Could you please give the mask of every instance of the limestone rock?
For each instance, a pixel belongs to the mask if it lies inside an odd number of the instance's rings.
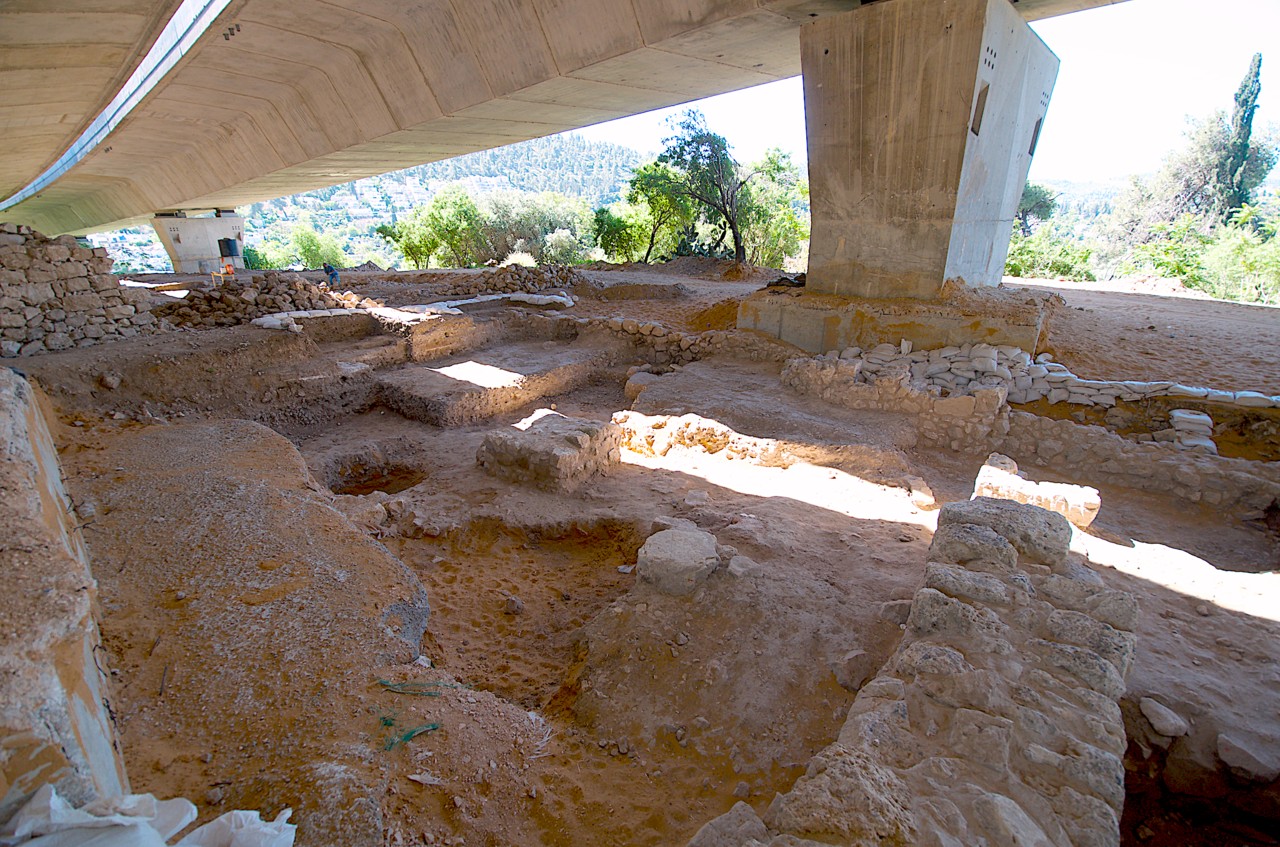
[[[764,571],[764,567],[750,558],[742,555],[736,555],[729,558],[727,570],[730,575],[737,578],[752,577],[761,575]]]
[[[979,497],[967,502],[946,504],[941,510],[938,523],[940,527],[955,524],[971,524],[989,527],[1007,539],[1019,553],[1040,564],[1060,566],[1066,562],[1072,532],[1070,524],[1063,516],[1035,506],[985,497]]]
[[[1247,744],[1225,733],[1218,734],[1217,743],[1218,756],[1234,775],[1247,781],[1269,783],[1280,777],[1280,760],[1273,751],[1257,744]]]
[[[1155,732],[1170,738],[1185,736],[1190,730],[1190,724],[1180,715],[1152,698],[1144,697],[1139,702],[1140,710],[1150,723]]]
[[[488,433],[477,453],[477,462],[488,472],[501,478],[549,490],[576,491],[592,477],[606,471],[620,462],[621,429],[615,424],[548,414],[533,423],[525,431],[506,426]]]
[[[671,529],[659,532],[649,537],[639,551],[637,563],[637,573],[642,582],[649,584],[662,593],[678,596],[690,595],[715,570],[719,563],[715,537],[708,532]]]
[[[992,837],[991,843],[1024,847],[1053,847],[1053,843],[1043,831],[1018,804],[1008,797],[998,794],[989,794],[979,798],[974,803],[974,810],[981,825]]]
[[[939,562],[969,565],[975,562],[984,562],[994,566],[997,571],[1010,572],[1015,569],[1017,562],[1017,551],[1004,536],[988,526],[962,523],[940,524],[933,537],[929,550],[929,560]]]
[[[867,752],[837,742],[815,756],[806,772],[787,795],[778,795],[768,810],[765,821],[773,831],[804,837],[811,836],[825,843],[887,844],[910,844],[915,842],[916,828],[906,787],[897,775]]]
[[[862,650],[853,650],[846,653],[840,659],[829,663],[838,684],[849,691],[855,692],[877,671],[877,665],[873,657]]]
[[[335,495],[332,505],[355,525],[368,532],[374,532],[387,521],[387,509],[380,502],[363,496]]]
[[[887,601],[881,604],[877,614],[880,619],[890,623],[901,625],[906,623],[910,614],[912,603],[911,599]]]
[[[649,386],[661,379],[661,375],[645,372],[638,372],[630,377],[627,381],[624,388],[624,393],[628,401],[633,401]]]
[[[1100,495],[1096,489],[1090,487],[1050,482],[1035,482],[1024,478],[1013,459],[998,453],[992,453],[977,475],[973,496],[1005,499],[1041,507],[1062,515],[1074,524],[1082,528],[1090,525],[1096,517],[1101,507]]]
[[[752,808],[747,803],[739,801],[726,813],[705,824],[688,843],[688,847],[739,847],[752,839],[767,844],[770,836],[763,823]]]

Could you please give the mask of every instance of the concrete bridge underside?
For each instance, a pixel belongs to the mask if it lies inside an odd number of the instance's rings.
[[[800,30],[804,24],[864,6],[857,0],[297,0],[234,0],[174,69],[103,143],[58,180],[0,215],[54,233],[100,230],[149,219],[156,211],[229,208],[532,138],[797,75],[801,70]],[[176,0],[143,3],[126,0],[22,0],[0,4],[0,81],[5,81],[0,122],[0,185],[6,196],[35,178],[71,142],[137,63],[139,52],[176,6]],[[1013,7],[1028,20],[1109,4],[1112,0],[1022,0]],[[95,14],[110,24],[111,50],[90,26],[59,26]]]

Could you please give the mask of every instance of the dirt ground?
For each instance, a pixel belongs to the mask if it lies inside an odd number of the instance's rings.
[[[837,734],[854,695],[836,681],[841,658],[862,649],[876,668],[892,653],[901,629],[888,610],[919,588],[937,510],[912,502],[908,477],[923,477],[939,503],[968,498],[983,457],[915,451],[907,417],[847,411],[790,394],[772,363],[705,360],[666,378],[637,405],[647,415],[699,414],[750,438],[783,441],[786,461],[765,463],[683,447],[660,456],[624,451],[623,464],[576,496],[528,489],[491,478],[474,461],[485,432],[514,424],[540,406],[599,421],[631,406],[622,392],[629,360],[605,370],[592,384],[471,426],[438,427],[358,404],[277,419],[266,413],[256,379],[288,371],[291,386],[327,377],[303,339],[275,343],[253,360],[262,331],[234,328],[146,341],[152,354],[179,362],[206,338],[245,359],[228,365],[254,377],[209,387],[177,415],[136,415],[117,412],[132,386],[106,393],[91,380],[110,364],[111,348],[41,357],[28,368],[60,407],[62,459],[70,493],[96,515],[86,534],[95,563],[116,711],[135,790],[193,798],[206,819],[231,808],[297,809],[301,844],[679,845],[741,798],[761,812]],[[1131,747],[1131,806],[1123,827],[1127,844],[1273,844],[1280,797],[1215,782],[1211,812],[1174,802],[1143,774],[1157,766],[1191,774],[1220,730],[1244,735],[1258,749],[1280,757],[1280,542],[1266,523],[1088,479],[1103,492],[1098,522],[1073,542],[1110,584],[1142,596],[1138,654],[1125,702],[1151,695],[1193,717],[1189,758]],[[1141,291],[1099,291],[1040,284],[1068,301],[1049,338],[1054,356],[1084,378],[1175,379],[1186,384],[1280,393],[1280,312]],[[723,280],[720,265],[687,262],[677,267],[583,273],[612,294],[581,301],[572,314],[636,317],[688,331],[731,327],[737,302],[779,274],[762,270],[743,280]],[[749,577],[718,573],[691,599],[657,595],[630,571],[645,537],[671,519],[690,520],[759,565]],[[431,607],[425,633],[416,644],[389,608],[414,582],[423,585]],[[429,300],[432,286],[350,278],[352,289],[396,306]],[[370,346],[369,338],[326,340],[325,362]],[[266,405],[312,402],[280,389]],[[276,430],[227,419],[243,416],[273,422]]]

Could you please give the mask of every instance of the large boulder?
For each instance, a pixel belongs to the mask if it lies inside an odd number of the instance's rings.
[[[676,529],[660,531],[649,537],[639,551],[637,563],[637,573],[642,582],[649,584],[662,593],[678,596],[690,595],[720,564],[715,537],[707,532]]]

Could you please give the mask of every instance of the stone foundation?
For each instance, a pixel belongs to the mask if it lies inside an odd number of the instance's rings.
[[[15,357],[88,346],[104,341],[154,333],[161,326],[150,312],[150,295],[145,289],[121,287],[112,272],[113,262],[105,249],[81,247],[73,236],[65,235],[51,240],[25,226],[0,223],[0,356]]]
[[[1094,572],[1068,561],[1069,526],[1062,517],[1030,506],[983,499],[943,507],[923,586],[915,595],[902,642],[885,667],[860,690],[838,739],[815,757],[790,792],[776,797],[761,820],[745,803],[705,826],[690,843],[690,847],[749,844],[910,844],[925,847],[970,844],[1082,845],[1106,847],[1120,843],[1118,818],[1124,802],[1124,726],[1118,702],[1134,654],[1137,605],[1132,595],[1106,589]]]
[[[855,299],[794,289],[767,289],[744,299],[739,308],[737,327],[760,332],[815,354],[907,340],[917,348],[931,349],[977,342],[1038,350],[1047,337],[1048,323],[1060,300],[1049,296],[1003,290],[965,291],[953,286],[938,301]]]

